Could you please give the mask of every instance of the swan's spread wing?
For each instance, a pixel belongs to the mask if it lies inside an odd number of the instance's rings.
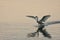
[[[34,18],[35,20],[35,16],[25,16],[27,17]]]
[[[60,23],[60,21],[51,21],[53,22],[49,22],[45,23],[45,26],[52,25],[52,24],[56,24]]]
[[[44,15],[40,21],[44,22],[51,16],[49,15],[45,15],[45,17]]]

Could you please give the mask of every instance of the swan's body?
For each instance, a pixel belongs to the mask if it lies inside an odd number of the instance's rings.
[[[40,31],[45,37],[51,38],[51,36],[46,30],[45,28],[44,30],[44,27],[49,25],[54,24],[60,23],[60,21],[56,21],[50,22],[45,23],[45,22],[50,16],[51,15],[46,15],[45,17],[44,15],[42,19],[38,21],[38,17],[36,16],[26,16],[32,18],[33,18],[37,21],[38,25],[39,23],[37,31],[34,33],[38,33],[38,36]]]

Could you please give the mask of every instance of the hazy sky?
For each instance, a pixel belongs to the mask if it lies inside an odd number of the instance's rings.
[[[0,22],[6,22],[11,23],[9,22],[13,23],[11,22],[15,23],[13,22],[18,23],[32,22],[32,20],[29,20],[31,19],[24,17],[27,15],[36,15],[40,17],[45,16],[43,15],[48,15],[48,14],[52,15],[51,19],[49,20],[56,20],[54,19],[59,20],[60,20],[60,0],[0,0]]]

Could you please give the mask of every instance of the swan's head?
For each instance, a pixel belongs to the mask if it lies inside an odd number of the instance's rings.
[[[38,19],[38,16],[35,16],[35,19]]]
[[[38,17],[36,16],[35,15],[35,20],[38,21]]]

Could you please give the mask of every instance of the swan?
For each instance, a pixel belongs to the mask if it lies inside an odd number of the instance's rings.
[[[49,25],[56,24],[60,23],[60,21],[56,21],[46,22],[49,17],[51,17],[51,15],[47,15],[43,16],[39,21],[38,16],[31,16],[30,17],[29,15],[25,17],[29,17],[35,19],[38,24],[38,28],[36,32],[33,33],[36,34],[39,36],[39,32],[41,32],[45,38],[46,37],[51,38],[51,36],[46,30],[45,28],[44,30],[44,27]],[[35,35],[34,34],[34,36],[35,36]]]

